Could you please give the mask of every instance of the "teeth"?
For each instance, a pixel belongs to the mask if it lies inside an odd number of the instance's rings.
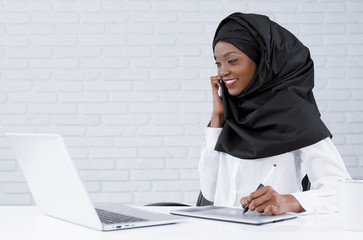
[[[233,79],[231,80],[226,80],[226,83],[229,84],[230,84],[237,81],[237,79]]]

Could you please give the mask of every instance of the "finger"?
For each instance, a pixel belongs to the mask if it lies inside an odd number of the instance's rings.
[[[216,76],[215,77],[211,77],[211,85],[214,96],[214,97],[218,97],[216,96],[220,97],[219,96],[218,92],[219,93],[221,86],[222,88],[220,81],[220,77]]]
[[[284,213],[286,212],[283,212],[281,208],[278,205],[274,205],[270,204],[264,209],[264,213],[266,214],[279,215]]]
[[[241,204],[242,208],[248,208],[248,204],[251,203],[247,200],[242,202],[241,200]]]
[[[272,207],[273,207],[271,204],[269,205],[264,209],[264,213],[267,214],[272,214]]]
[[[268,192],[272,190],[273,192],[273,190],[270,186],[267,186],[263,187],[257,190],[256,191],[251,193],[247,198],[248,201],[251,202],[256,199],[259,198],[264,195]]]
[[[261,208],[262,206],[274,198],[275,193],[276,193],[271,187],[267,186],[259,189],[253,193],[250,194],[251,200],[247,199],[250,201],[249,207],[252,211],[253,210],[259,207]]]
[[[262,197],[252,200],[248,205],[249,209],[253,211],[254,210],[261,212],[263,212],[263,211],[270,201],[267,197],[263,196]]]
[[[220,80],[221,79],[220,76],[211,76],[210,79],[213,80]]]
[[[241,205],[242,204],[245,204],[247,201],[247,197],[242,197],[240,200]]]
[[[219,86],[222,85],[220,83],[221,77],[219,76],[212,76],[211,78],[210,76],[211,82],[211,83],[216,84]]]
[[[221,87],[221,85],[219,81],[212,81],[211,84],[213,87],[218,87],[216,88]]]
[[[271,201],[270,201],[266,201],[255,207],[254,208],[250,206],[251,211],[252,209],[260,213],[261,213],[265,212],[267,207],[273,204],[271,204]]]

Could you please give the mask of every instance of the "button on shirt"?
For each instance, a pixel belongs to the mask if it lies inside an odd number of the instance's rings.
[[[211,128],[207,127],[205,133],[205,140],[201,152],[199,167],[201,190],[205,198],[210,201],[214,202],[214,205],[230,207],[241,207],[240,199],[255,191],[258,186],[272,168],[273,164],[278,165],[273,174],[264,185],[270,185],[280,194],[292,194],[299,202],[307,214],[335,212],[339,210],[336,188],[337,180],[351,178],[339,153],[330,138],[324,139],[314,144],[291,152],[269,157],[257,159],[243,159],[237,158],[225,153],[214,150],[217,140],[223,128]],[[311,184],[311,190],[302,192],[301,180],[307,173]]]

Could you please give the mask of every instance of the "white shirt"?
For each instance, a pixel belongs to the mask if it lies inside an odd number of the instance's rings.
[[[214,205],[230,207],[241,207],[240,198],[244,197],[255,191],[257,187],[271,169],[274,164],[278,165],[272,176],[267,180],[266,185],[270,185],[280,194],[292,194],[299,202],[307,214],[337,212],[339,207],[336,189],[337,180],[342,179],[351,178],[339,153],[329,137],[319,142],[301,149],[270,157],[251,160],[237,158],[225,153],[214,150],[217,141],[222,129],[220,128],[206,128],[205,140],[201,152],[199,167],[201,190],[205,198],[210,201],[214,202]],[[301,180],[307,173],[311,184],[311,190],[302,192]]]

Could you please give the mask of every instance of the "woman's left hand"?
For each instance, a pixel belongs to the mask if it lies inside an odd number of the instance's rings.
[[[295,197],[290,194],[282,195],[278,193],[270,186],[266,186],[257,190],[246,197],[241,198],[240,202],[242,204],[246,203],[249,210],[267,214],[278,215],[283,214],[287,212],[300,212],[304,210],[300,204]]]

